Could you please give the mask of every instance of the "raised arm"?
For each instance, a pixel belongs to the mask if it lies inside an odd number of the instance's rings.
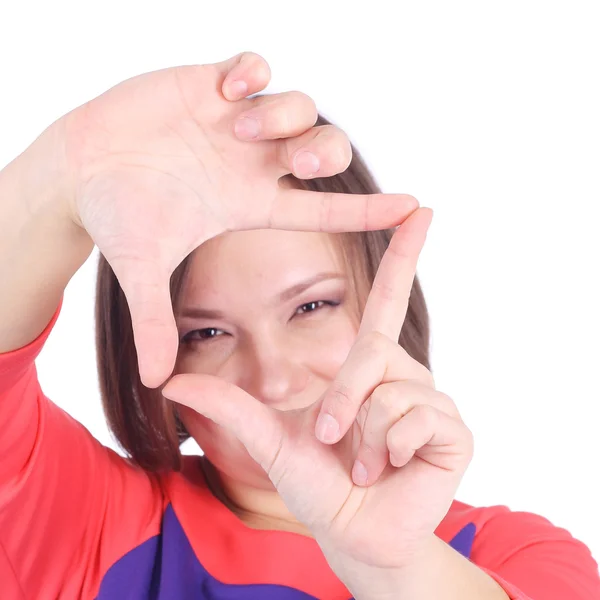
[[[91,597],[110,563],[159,530],[164,501],[156,479],[103,447],[81,426],[46,398],[39,385],[34,363],[54,323],[65,286],[96,244],[116,273],[130,307],[142,378],[147,385],[157,387],[170,375],[177,353],[177,338],[169,292],[170,275],[183,259],[204,241],[230,229],[275,228],[334,231],[385,228],[399,223],[418,206],[411,196],[377,194],[366,196],[299,191],[280,184],[280,177],[293,172],[297,177],[329,176],[344,170],[351,160],[348,138],[334,126],[313,127],[318,115],[311,99],[298,92],[247,99],[267,85],[270,74],[264,59],[249,52],[215,65],[176,67],[132,77],[53,123],[19,156],[0,172],[0,503],[0,588],[2,597]],[[250,117],[258,124],[259,135],[248,135]]]
[[[69,218],[65,201],[70,191],[65,175],[64,156],[64,121],[58,121],[42,133],[29,148],[15,159],[0,172],[0,279],[2,286],[0,297],[0,354],[26,346],[40,334],[56,310],[67,283],[91,253],[94,245],[89,235]]]

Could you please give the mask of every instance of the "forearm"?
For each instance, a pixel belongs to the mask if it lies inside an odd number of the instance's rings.
[[[93,242],[84,230],[77,226],[68,215],[64,195],[70,192],[62,169],[60,128],[55,124],[46,130],[20,155],[0,171],[0,279],[2,286],[0,297],[0,352],[7,352],[23,346],[35,339],[48,323],[68,282],[93,250]]]
[[[346,584],[357,600],[397,600],[408,597],[412,600],[509,600],[509,597],[493,578],[438,538],[434,537],[420,560],[400,571],[385,571],[369,576],[365,574]]]

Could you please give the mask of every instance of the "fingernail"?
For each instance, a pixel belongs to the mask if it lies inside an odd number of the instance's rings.
[[[320,166],[320,162],[317,156],[308,151],[302,151],[295,156],[294,161],[294,170],[295,174],[304,177],[314,176],[319,170]]]
[[[352,473],[352,478],[356,485],[364,486],[367,485],[368,477],[366,468],[362,462],[356,460],[353,466]]]
[[[248,93],[248,86],[246,82],[242,80],[236,80],[228,83],[227,89],[230,96],[232,100],[236,100],[245,97]]]
[[[332,443],[336,441],[338,437],[340,428],[334,417],[327,413],[319,415],[316,426],[316,436],[321,442],[328,443]]]
[[[249,140],[257,138],[259,134],[261,129],[260,124],[256,119],[248,117],[242,117],[236,121],[235,126],[235,132],[238,138],[245,140]]]

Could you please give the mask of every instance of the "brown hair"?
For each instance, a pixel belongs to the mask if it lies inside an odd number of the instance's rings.
[[[97,363],[101,395],[105,414],[111,431],[121,446],[142,468],[153,471],[182,468],[179,446],[189,435],[178,417],[173,403],[163,398],[160,389],[148,389],[141,383],[129,309],[123,292],[108,262],[100,255],[97,278],[95,316]],[[380,261],[388,245],[393,230],[340,233],[344,257],[353,273],[357,290],[370,288]],[[363,194],[380,193],[380,189],[356,148],[352,147],[353,157],[347,170],[332,177],[301,180],[291,175],[286,176],[296,188],[318,191]],[[419,280],[415,276],[405,321],[399,339],[399,344],[417,361],[430,369],[429,348],[429,316]],[[175,315],[179,309],[181,292],[189,271],[191,253],[178,267],[171,277],[170,289]],[[328,120],[319,115],[316,125],[330,124]],[[359,292],[361,308],[366,298]]]

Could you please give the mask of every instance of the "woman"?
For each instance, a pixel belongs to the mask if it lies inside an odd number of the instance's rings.
[[[586,547],[540,517],[496,508],[473,508],[452,499],[472,455],[472,439],[451,398],[436,390],[429,370],[427,310],[414,272],[432,215],[409,197],[381,195],[356,151],[347,171],[351,151],[346,136],[317,117],[312,101],[299,93],[244,99],[266,87],[269,67],[257,55],[245,54],[214,66],[165,70],[126,81],[57,122],[1,173],[3,233],[0,268],[6,291],[0,303],[0,414],[2,463],[0,469],[0,572],[4,598],[291,598],[532,599],[600,597],[598,569]],[[33,364],[57,318],[65,284],[89,254],[95,242],[102,252],[97,299],[98,357],[103,399],[112,430],[134,460],[128,461],[105,449],[41,393]],[[200,443],[206,457],[181,458],[177,445],[190,434]]]

